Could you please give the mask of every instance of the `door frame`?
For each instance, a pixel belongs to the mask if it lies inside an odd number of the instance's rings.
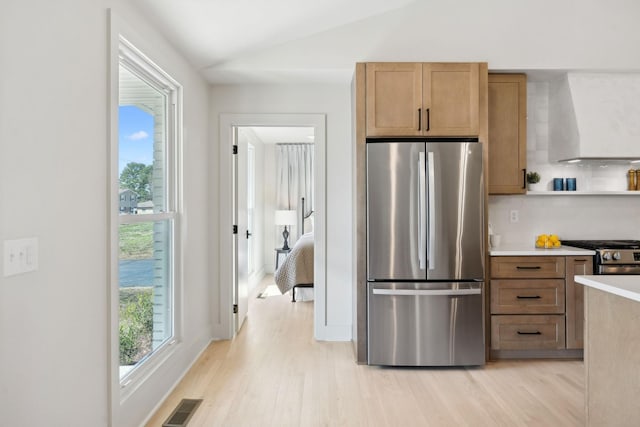
[[[230,339],[234,337],[233,306],[233,253],[228,249],[233,247],[233,198],[234,194],[233,183],[232,150],[234,129],[238,127],[274,126],[285,127],[314,127],[314,190],[315,196],[314,207],[314,337],[318,339],[323,336],[323,329],[326,325],[326,174],[326,114],[228,114],[222,113],[220,117],[219,135],[220,139],[219,152],[219,181],[220,185],[219,218],[219,269],[218,292],[214,297],[214,313],[217,313],[217,322],[214,321],[214,337],[218,339]]]

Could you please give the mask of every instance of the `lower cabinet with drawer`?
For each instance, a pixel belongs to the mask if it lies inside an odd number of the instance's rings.
[[[490,307],[491,319],[490,355],[492,359],[509,358],[582,358],[582,343],[581,338],[582,294],[576,291],[573,280],[574,273],[586,274],[591,264],[588,258],[579,259],[567,256],[493,256],[491,260]]]
[[[500,315],[491,317],[492,348],[499,350],[557,350],[565,348],[565,321],[563,315]]]

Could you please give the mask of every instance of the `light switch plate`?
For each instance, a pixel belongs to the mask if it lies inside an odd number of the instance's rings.
[[[38,270],[38,238],[24,238],[26,239],[8,240],[4,240],[4,275],[5,277],[28,272]]]

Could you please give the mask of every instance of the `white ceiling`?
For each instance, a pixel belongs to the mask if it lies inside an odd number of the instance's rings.
[[[343,81],[345,77],[350,78],[358,55],[349,44],[343,45],[330,38],[318,46],[311,39],[315,36],[355,22],[400,8],[416,0],[181,0],[135,0],[135,4],[211,83],[270,82],[298,80],[313,81]],[[274,66],[273,61],[256,59],[273,49],[304,39],[303,46],[287,54],[289,59]],[[330,54],[331,59],[325,58],[321,67],[300,66],[306,56],[317,54],[319,50]]]
[[[352,80],[355,62],[380,61],[434,62],[488,62],[491,70],[512,71],[584,69],[589,70],[639,69],[638,55],[629,55],[640,43],[640,34],[637,30],[640,2],[629,0],[599,1],[555,0],[518,1],[508,0],[226,0],[129,0],[212,84],[334,83],[347,84]]]

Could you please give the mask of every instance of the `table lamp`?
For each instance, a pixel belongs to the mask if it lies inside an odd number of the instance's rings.
[[[282,249],[289,250],[288,242],[289,232],[286,227],[296,223],[297,215],[297,211],[293,210],[275,210],[275,225],[284,225],[284,230],[282,234],[284,239],[284,243]]]

